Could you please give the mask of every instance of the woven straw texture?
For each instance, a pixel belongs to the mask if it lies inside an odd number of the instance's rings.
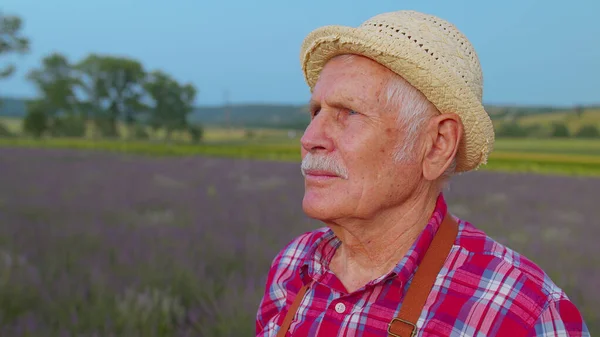
[[[331,58],[343,54],[358,54],[375,60],[401,76],[424,94],[438,109],[441,113],[455,113],[459,115],[464,127],[464,134],[457,153],[457,162],[456,173],[464,172],[476,169],[487,162],[489,154],[493,149],[494,133],[492,122],[482,104],[483,78],[479,60],[474,49],[468,40],[454,25],[435,16],[413,11],[399,11],[380,14],[369,19],[356,28],[341,26],[327,26],[316,29],[306,37],[301,47],[301,63],[306,82],[312,91],[322,69]]]

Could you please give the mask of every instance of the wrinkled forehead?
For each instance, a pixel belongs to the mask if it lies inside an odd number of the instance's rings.
[[[352,56],[343,55],[334,58],[325,65],[316,84],[311,97],[311,101],[316,102],[326,102],[333,99],[337,103],[344,101],[350,103],[359,103],[372,106],[385,104],[387,96],[386,88],[393,75],[391,71],[376,62],[365,57],[352,55]]]

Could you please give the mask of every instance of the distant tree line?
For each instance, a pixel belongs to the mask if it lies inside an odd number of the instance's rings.
[[[198,127],[190,124],[187,117],[192,111],[197,91],[193,85],[179,83],[168,74],[158,70],[147,73],[140,62],[129,58],[92,54],[72,65],[65,56],[55,53],[43,58],[41,67],[33,70],[28,74],[28,79],[34,83],[40,95],[38,99],[29,102],[24,124],[24,130],[38,136],[48,131],[55,136],[84,136],[87,124],[91,122],[98,133],[104,137],[119,137],[118,121],[123,121],[129,130],[128,134],[137,137],[144,137],[144,128],[138,126],[148,126],[155,130],[164,129],[168,139],[172,132],[184,130],[189,131],[195,139],[200,135]]]
[[[189,122],[188,117],[193,109],[198,90],[191,84],[180,83],[168,74],[160,70],[147,71],[139,61],[131,58],[97,54],[93,53],[75,63],[70,62],[67,57],[59,53],[52,53],[42,59],[41,65],[27,74],[27,78],[37,89],[38,97],[28,102],[26,116],[22,125],[25,132],[37,137],[47,134],[54,136],[83,137],[91,124],[94,135],[105,137],[119,137],[118,122],[123,121],[128,129],[127,136],[139,138],[148,138],[147,128],[155,131],[163,130],[168,140],[174,131],[186,131],[196,142],[202,138],[202,127]],[[15,16],[5,16],[0,13],[0,54],[12,52],[24,53],[29,50],[29,40],[20,35],[22,20]],[[11,75],[16,68],[12,65],[0,70],[0,77],[5,78]]]
[[[571,114],[565,114],[563,120],[556,120],[546,125],[540,123],[536,124],[526,124],[521,122],[520,119],[530,115],[523,113],[522,109],[517,113],[504,113],[501,117],[496,114],[495,119],[503,122],[498,122],[496,126],[496,136],[501,137],[508,137],[515,138],[524,137],[547,138],[600,138],[600,131],[594,123],[586,124],[582,123],[582,117],[586,110],[583,106],[578,105],[574,107]],[[569,128],[569,121],[575,122],[580,126],[573,130]],[[511,107],[505,110],[510,111]]]
[[[38,97],[27,102],[27,111],[23,124],[24,132],[39,138],[44,135],[68,137],[81,137],[90,133],[94,137],[121,137],[119,125],[124,124],[129,138],[149,138],[149,131],[163,131],[166,139],[170,139],[173,132],[184,132],[195,142],[203,138],[203,128],[188,121],[197,95],[197,89],[191,84],[182,84],[165,72],[158,70],[147,71],[139,61],[130,58],[98,54],[92,54],[73,63],[60,53],[53,53],[43,58],[39,67],[29,72],[26,77],[37,89]],[[576,106],[568,118],[579,119],[580,129],[571,131],[565,122],[555,122],[549,126],[535,125],[526,125],[520,122],[521,117],[563,110],[551,107],[506,107],[488,106],[487,110],[495,121],[497,137],[568,137],[591,138],[600,137],[600,133],[596,125],[582,125],[581,118],[585,111],[584,106]],[[244,106],[244,116],[254,115],[252,120],[236,121],[235,125],[247,127],[273,127],[304,130],[308,122],[307,116],[295,107],[288,107],[285,122],[269,120],[274,114],[273,108]],[[22,21],[19,17],[3,15],[0,11],[0,56],[11,53],[24,54],[29,51],[30,40],[22,35]],[[0,80],[15,74],[15,66],[11,64],[0,68]],[[9,130],[0,123],[0,136],[9,135]],[[211,111],[211,116],[203,116],[213,120],[217,114]],[[224,125],[231,126],[228,120]]]
[[[545,127],[539,124],[529,125],[522,125],[517,122],[510,122],[508,123],[504,123],[496,127],[496,137],[524,138],[526,137],[541,138],[600,138],[600,132],[594,124],[583,125],[573,132],[569,128],[566,122],[554,122]]]

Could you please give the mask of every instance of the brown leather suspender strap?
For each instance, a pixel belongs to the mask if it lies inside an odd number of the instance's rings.
[[[423,258],[408,289],[398,316],[391,321],[388,327],[388,335],[391,337],[410,337],[415,336],[417,331],[416,324],[429,294],[432,288],[436,278],[444,263],[454,242],[458,232],[458,224],[449,213],[447,213],[434,238]]]
[[[436,278],[444,263],[455,240],[458,230],[458,224],[449,213],[447,213],[434,238],[430,246],[426,252],[420,264],[403,301],[399,314],[388,324],[388,334],[392,337],[407,337],[417,335],[416,323],[424,306],[426,300],[432,288]],[[300,289],[288,311],[278,332],[277,337],[284,337],[288,331],[291,323],[304,296],[310,285],[311,284],[307,284]]]
[[[288,311],[285,317],[281,327],[278,332],[277,337],[285,337],[288,330],[299,306],[301,301],[303,298],[311,283],[305,285],[300,289]]]

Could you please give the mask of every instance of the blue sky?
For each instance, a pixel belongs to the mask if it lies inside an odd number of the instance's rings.
[[[360,1],[316,0],[291,1],[259,0],[254,1],[150,0],[2,0],[0,11],[21,16],[25,22],[24,33],[32,39],[32,52],[26,56],[2,56],[0,64],[10,61],[16,63],[18,71],[12,78],[0,82],[0,96],[33,97],[36,93],[34,87],[23,78],[28,70],[39,65],[42,57],[52,52],[62,52],[74,63],[92,52],[133,57],[141,61],[147,70],[163,69],[180,81],[193,83],[199,91],[197,105],[218,105],[223,103],[226,89],[231,103],[281,103],[304,104],[309,98],[309,92],[302,78],[299,59],[299,49],[303,38],[312,30],[322,25],[335,24],[354,26],[379,13],[404,9],[411,9],[436,15],[452,22],[471,40],[480,58],[484,74],[484,103],[493,104],[559,105],[600,104],[600,27],[597,23],[600,4],[598,0],[545,1],[522,0],[499,1],[431,0]]]

